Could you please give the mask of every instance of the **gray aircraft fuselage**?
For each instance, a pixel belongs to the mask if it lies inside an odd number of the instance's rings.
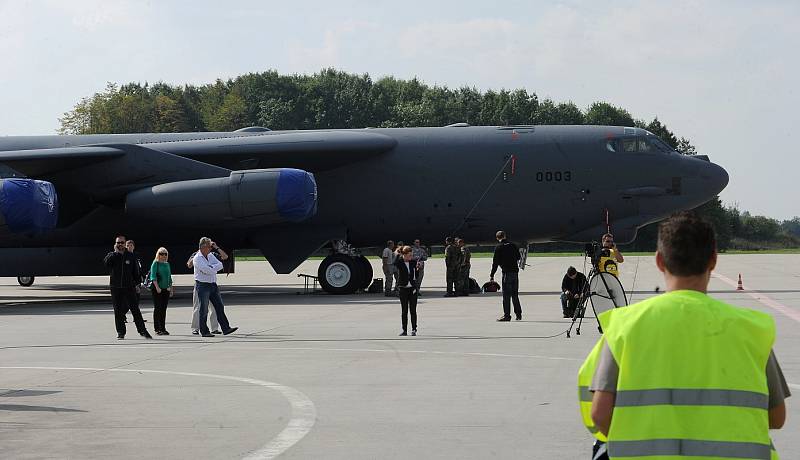
[[[633,240],[637,229],[679,210],[691,209],[715,197],[729,182],[726,171],[703,156],[684,156],[670,149],[653,135],[641,129],[603,126],[462,127],[305,131],[13,137],[0,138],[0,162],[32,178],[52,181],[59,194],[60,208],[59,227],[42,235],[21,235],[0,229],[0,253],[30,260],[3,266],[0,276],[106,273],[99,261],[118,232],[136,240],[140,248],[181,247],[186,254],[201,236],[210,235],[229,248],[260,248],[277,272],[287,273],[329,240],[344,240],[356,247],[382,246],[387,239],[411,241],[417,237],[432,245],[455,233],[471,242],[492,243],[495,230],[504,229],[512,240],[522,242],[569,241],[581,242],[597,240],[609,224],[619,243]],[[315,174],[318,193],[318,212],[305,222],[262,225],[227,216],[204,215],[205,225],[185,224],[166,215],[132,216],[126,212],[125,196],[138,189],[172,181],[225,176],[232,170],[295,167]],[[177,171],[161,174],[157,152],[162,152],[225,169],[198,177],[181,177]],[[76,147],[121,146],[126,153],[95,158],[88,154],[71,154]],[[138,147],[153,157],[143,161],[131,148]],[[36,162],[37,150],[44,160],[53,151],[50,163]],[[24,160],[12,156],[19,151],[28,152]],[[195,203],[197,213],[203,214],[202,203]],[[87,248],[101,248],[88,255]]]

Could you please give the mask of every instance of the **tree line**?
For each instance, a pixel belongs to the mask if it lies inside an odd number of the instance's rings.
[[[458,122],[474,125],[569,124],[636,126],[649,130],[682,154],[694,155],[697,151],[688,139],[679,137],[657,118],[649,121],[634,118],[628,111],[605,102],[594,102],[584,111],[571,102],[556,102],[548,98],[542,99],[525,89],[480,91],[473,87],[449,88],[445,86],[428,85],[416,79],[404,80],[386,76],[374,82],[368,74],[353,74],[333,69],[326,69],[312,75],[282,75],[274,71],[248,74],[200,86],[138,83],[110,84],[102,91],[81,100],[59,120],[61,134],[86,134],[152,132],[232,131],[247,126],[264,126],[274,130],[441,126]],[[763,216],[754,216],[730,206],[725,207],[717,197],[697,209],[713,223],[719,235],[720,249],[756,249],[800,246],[800,218],[782,222]],[[637,250],[652,250],[655,245],[655,225],[642,228],[634,246]]]

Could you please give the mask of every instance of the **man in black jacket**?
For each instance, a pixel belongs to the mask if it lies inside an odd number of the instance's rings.
[[[562,281],[561,290],[561,301],[563,317],[568,318],[573,317],[581,295],[586,288],[587,280],[584,274],[577,271],[574,267],[570,266],[567,271]]]
[[[110,287],[115,316],[115,324],[119,340],[124,339],[126,333],[125,318],[126,313],[130,308],[138,333],[148,339],[152,338],[145,326],[141,312],[136,301],[136,287],[141,279],[138,263],[136,256],[126,250],[126,238],[120,234],[115,240],[114,249],[105,256],[104,261],[105,266],[110,270]]]
[[[511,320],[510,308],[512,300],[517,321],[521,320],[522,316],[522,311],[520,301],[518,296],[519,282],[518,274],[519,270],[518,262],[521,258],[518,247],[507,239],[504,231],[498,231],[496,235],[499,245],[495,248],[492,267],[490,275],[490,281],[494,281],[494,276],[499,265],[502,269],[502,281],[501,286],[503,297],[503,307],[504,315],[496,320],[502,322]]]

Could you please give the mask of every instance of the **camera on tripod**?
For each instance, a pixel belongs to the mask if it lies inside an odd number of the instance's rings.
[[[608,248],[604,248],[597,242],[593,242],[591,243],[587,243],[584,248],[586,257],[588,257],[591,261],[592,266],[596,268],[599,266],[600,260],[603,257],[610,257],[610,252]]]

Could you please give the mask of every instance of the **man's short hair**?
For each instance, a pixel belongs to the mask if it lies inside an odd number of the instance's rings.
[[[387,244],[387,246],[393,245],[394,243],[394,241],[392,240],[388,240],[386,244]]]
[[[454,243],[453,242],[453,237],[448,236],[448,237],[445,238],[445,242],[448,244]]]
[[[716,251],[716,242],[715,231],[710,223],[692,212],[680,212],[673,215],[659,225],[658,243],[657,248],[663,259],[667,271],[671,274],[677,276],[694,276],[704,274],[708,269],[711,261]]]
[[[409,246],[407,245],[402,247],[401,252],[403,254],[408,254],[412,252],[412,248]]]
[[[198,247],[201,248],[205,246],[210,246],[211,244],[211,239],[208,237],[201,237],[199,241]]]
[[[506,238],[506,236],[505,232],[501,230],[496,232],[496,239],[501,240]]]
[[[570,266],[567,271],[567,275],[570,276],[575,276],[577,273],[576,267]]]

